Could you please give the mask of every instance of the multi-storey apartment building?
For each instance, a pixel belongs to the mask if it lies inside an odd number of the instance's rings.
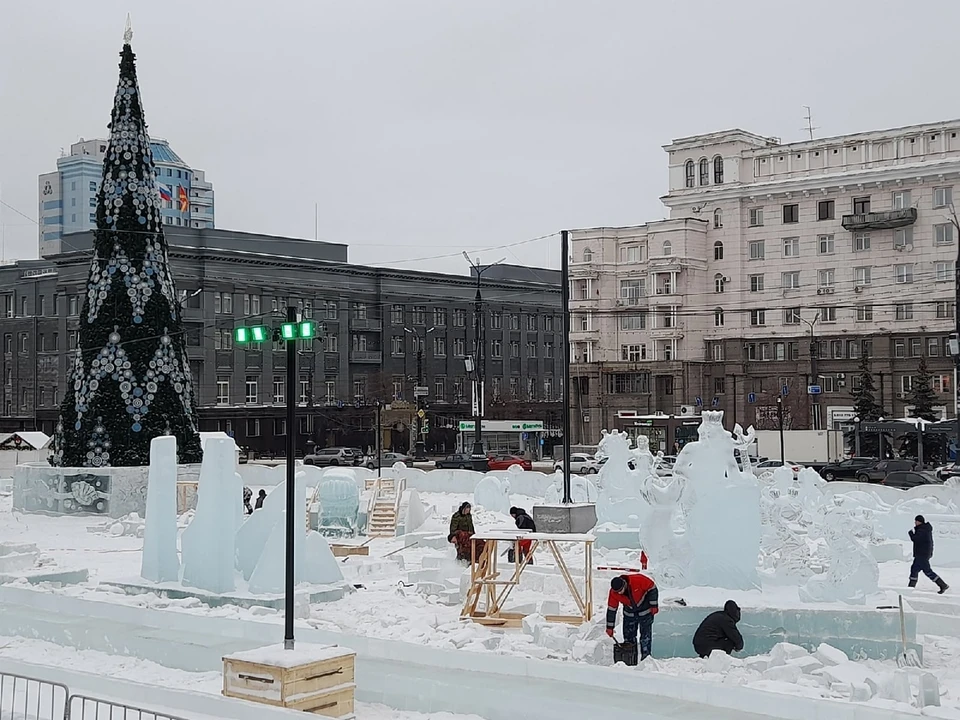
[[[473,353],[476,281],[474,277],[348,264],[346,245],[210,229],[166,227],[172,269],[182,300],[186,337],[202,429],[232,431],[239,444],[260,452],[283,451],[287,392],[295,392],[301,409],[298,443],[373,445],[377,400],[392,407],[382,417],[385,448],[409,449],[415,385],[427,386],[428,450],[453,451],[459,422],[471,417],[470,386],[464,360]],[[3,385],[0,430],[35,429],[53,431],[77,339],[92,244],[91,231],[63,237],[63,250],[45,258],[0,267],[0,332]],[[486,418],[543,422],[548,449],[560,427],[562,321],[559,278],[555,271],[497,266],[482,276]],[[240,347],[232,341],[235,326],[277,324],[291,303],[322,327],[322,338],[303,343],[298,352],[298,387],[286,388],[286,348],[273,343]],[[521,437],[489,435],[491,450],[519,449]]]
[[[669,191],[662,199],[672,219],[639,227],[576,231],[573,236],[572,311],[580,314],[573,340],[580,358],[572,373],[583,376],[583,415],[592,419],[585,433],[631,424],[618,417],[616,409],[681,414],[701,405],[724,409],[729,420],[775,428],[777,395],[783,395],[788,427],[833,428],[853,418],[851,392],[860,355],[869,354],[885,408],[894,416],[904,416],[920,356],[926,358],[946,412],[954,409],[953,364],[945,342],[954,329],[957,234],[952,198],[960,179],[960,120],[787,144],[739,130],[676,139],[665,147],[669,158]],[[596,297],[583,301],[584,280]]]
[[[38,181],[39,213],[39,238],[42,257],[70,249],[62,246],[62,235],[95,229],[97,194],[102,177],[104,157],[109,143],[104,139],[81,140],[72,144],[69,153],[57,159],[57,171],[40,174]],[[162,191],[161,215],[167,227],[209,228],[214,227],[214,193],[212,184],[206,180],[204,172],[190,167],[179,157],[166,140],[151,138],[151,147],[157,172],[157,179]]]

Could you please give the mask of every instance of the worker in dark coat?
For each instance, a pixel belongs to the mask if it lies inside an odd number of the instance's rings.
[[[266,498],[266,493],[264,489],[260,489],[258,495],[255,505],[254,509],[257,510],[261,509]]]
[[[909,531],[909,536],[913,544],[913,562],[911,566],[908,587],[916,587],[920,571],[922,572],[939,587],[939,594],[943,594],[949,587],[932,569],[930,563],[934,550],[933,529],[931,524],[925,521],[923,514],[915,517],[915,528]]]
[[[608,596],[608,604],[606,616],[606,634],[613,638],[618,608],[623,606],[623,642],[636,644],[639,632],[639,648],[641,661],[652,653],[652,628],[654,617],[658,611],[658,589],[653,579],[643,573],[632,573],[613,578]]]
[[[741,651],[744,646],[743,638],[736,625],[741,620],[741,610],[735,601],[727,600],[722,611],[713,612],[704,619],[696,631],[693,638],[693,645],[696,652],[702,659],[709,656],[713,650],[721,650],[728,654]]]
[[[510,514],[513,518],[518,529],[527,531],[533,533],[537,531],[535,522],[525,509],[517,507],[511,507]],[[532,540],[519,540],[518,543],[520,551],[520,562],[522,562],[530,552],[532,547]],[[512,550],[508,555],[513,556]],[[531,557],[530,564],[533,562]]]

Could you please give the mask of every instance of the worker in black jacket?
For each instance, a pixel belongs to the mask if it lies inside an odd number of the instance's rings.
[[[909,531],[909,536],[913,544],[913,561],[911,568],[908,586],[913,587],[917,586],[918,576],[921,571],[939,587],[939,594],[943,594],[950,587],[931,569],[930,560],[933,555],[934,546],[932,525],[925,521],[923,514],[915,517],[915,528]]]
[[[696,653],[702,658],[708,657],[712,651],[718,649],[730,654],[735,651],[741,651],[744,646],[743,638],[736,625],[741,620],[741,610],[735,601],[729,599],[725,604],[723,610],[712,613],[703,620],[694,635],[693,644]]]
[[[515,520],[516,528],[533,533],[537,532],[533,518],[529,515],[525,509],[517,507],[511,507],[510,512],[511,517]],[[520,562],[522,562],[530,552],[532,545],[532,540],[519,540],[518,543],[520,551]],[[513,562],[512,552],[508,554],[508,559]],[[530,565],[534,561],[530,558]]]

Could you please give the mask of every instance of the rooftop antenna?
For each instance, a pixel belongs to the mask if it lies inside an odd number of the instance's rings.
[[[131,43],[133,36],[132,22],[130,13],[128,13],[126,18],[125,29],[123,37],[124,44],[128,45]]]
[[[820,128],[813,126],[812,121],[812,116],[811,107],[805,105],[804,108],[806,109],[807,113],[804,118],[807,122],[807,127],[804,129],[808,132],[810,141],[814,139],[814,131]]]

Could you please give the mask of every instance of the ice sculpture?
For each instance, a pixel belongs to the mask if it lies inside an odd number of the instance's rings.
[[[286,500],[286,483],[282,483],[268,493],[261,508],[248,518],[236,533],[236,544],[237,568],[245,579],[249,580],[257,566],[266,544],[274,527],[283,520]]]
[[[571,475],[571,498],[574,503],[595,503],[598,498],[598,490],[596,484],[589,478],[578,475]],[[563,499],[563,470],[557,470],[553,476],[553,483],[546,489],[545,498],[546,504],[560,504]]]
[[[650,508],[640,524],[640,543],[649,560],[651,569],[657,573],[659,582],[668,587],[676,587],[684,585],[689,554],[687,545],[684,538],[679,538],[674,531],[685,481],[681,476],[672,476],[661,478],[656,475],[650,475],[643,483],[641,490],[643,498]]]
[[[754,475],[742,473],[736,463],[733,438],[722,426],[723,411],[704,411],[698,433],[698,440],[686,444],[678,456],[673,472],[683,477],[686,483],[681,503],[686,513],[685,539],[689,545],[690,559],[687,576],[689,581],[696,585],[745,590],[760,586],[757,565],[761,541],[760,496],[759,486]]]
[[[641,485],[644,478],[655,470],[655,460],[647,448],[647,437],[638,436],[638,448],[631,449],[632,441],[629,435],[614,430],[610,432],[603,431],[596,455],[600,459],[607,458],[598,475],[599,490],[596,509],[599,523],[609,523],[623,527],[638,528],[641,520],[648,513],[648,506],[641,493]]]
[[[152,439],[150,447],[150,462],[147,491],[146,518],[141,567],[141,575],[144,579],[156,582],[178,582],[180,572],[180,561],[177,548],[177,441],[175,436],[162,436]]]
[[[243,517],[242,494],[243,483],[235,468],[236,446],[232,438],[211,438],[206,442],[199,480],[197,507],[194,518],[182,535],[183,584],[217,593],[232,592],[235,588],[235,537]]]
[[[317,498],[319,503],[318,528],[336,534],[355,535],[357,531],[360,497],[360,489],[352,470],[331,469],[324,474],[317,491]]]
[[[867,596],[878,592],[879,571],[876,559],[855,537],[851,529],[850,513],[833,503],[825,503],[821,508],[816,520],[811,528],[811,535],[826,542],[828,567],[826,571],[810,578],[799,590],[800,599],[805,602],[844,602],[850,604],[864,604]]]
[[[510,490],[510,482],[506,478],[502,478],[492,474],[488,474],[481,478],[475,489],[474,498],[474,506],[504,515],[508,515],[511,504],[509,496]]]

